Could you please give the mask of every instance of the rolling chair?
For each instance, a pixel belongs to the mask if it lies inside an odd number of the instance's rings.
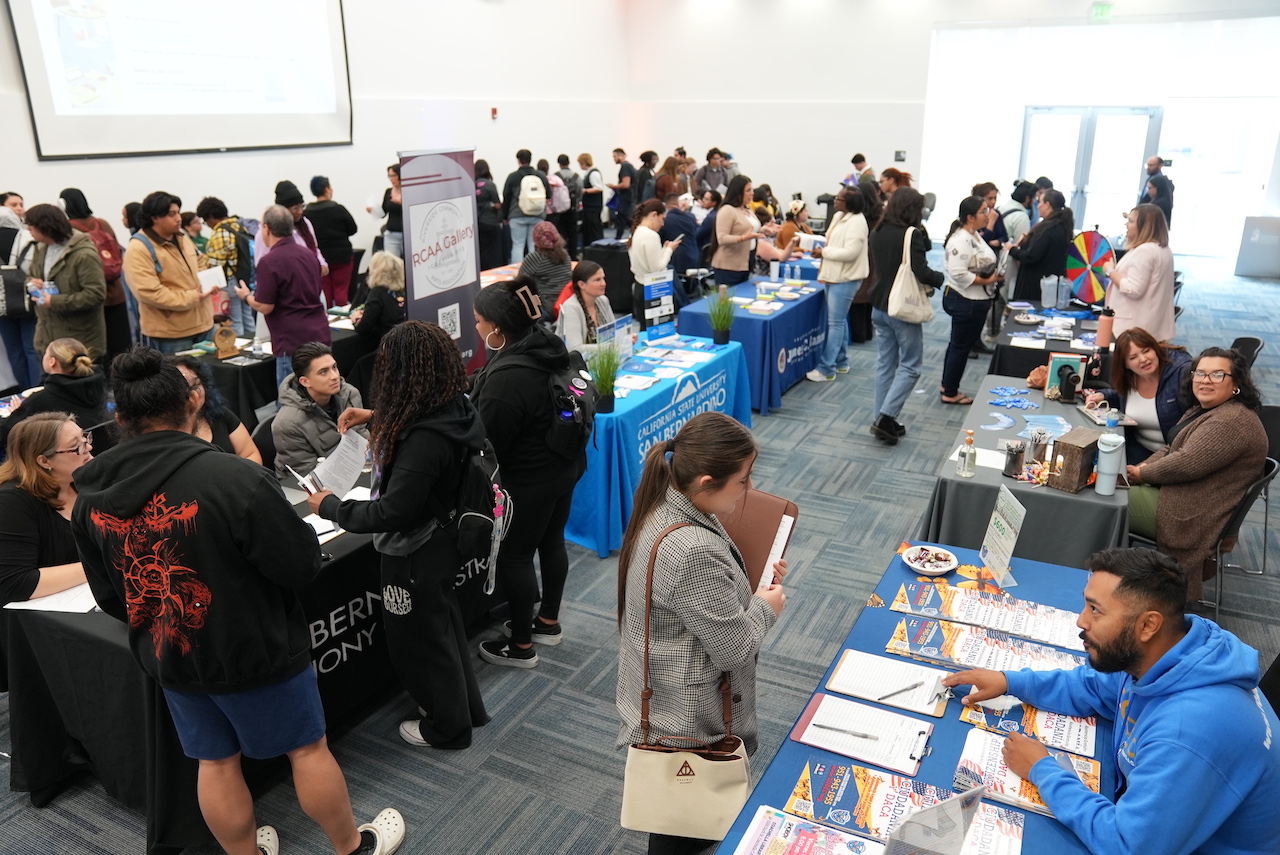
[[[1237,350],[1244,358],[1248,367],[1252,368],[1254,362],[1266,343],[1261,338],[1249,336],[1235,338],[1230,348]]]
[[[274,464],[276,457],[276,449],[271,427],[275,417],[274,413],[258,423],[252,432],[251,437],[263,461],[263,467],[274,471]]]
[[[1214,601],[1202,601],[1202,603],[1213,607],[1215,623],[1219,621],[1220,604],[1223,592],[1225,570],[1229,567],[1240,569],[1238,565],[1227,564],[1224,560],[1233,550],[1237,543],[1239,532],[1245,518],[1257,499],[1276,476],[1277,470],[1280,466],[1274,458],[1268,457],[1264,463],[1262,476],[1250,486],[1225,526],[1215,545],[1213,558],[1216,569],[1214,576]],[[1129,545],[1157,549],[1155,542],[1147,538],[1130,533],[1129,538]],[[1195,572],[1203,572],[1203,568],[1196,568]],[[1191,572],[1191,568],[1183,568]]]
[[[1259,411],[1259,416],[1268,438],[1268,457],[1273,459],[1280,460],[1280,406],[1262,406]],[[1262,498],[1264,505],[1263,555],[1261,569],[1245,568],[1245,572],[1251,575],[1264,575],[1267,566],[1269,531],[1269,495],[1270,489],[1269,485],[1262,491]]]

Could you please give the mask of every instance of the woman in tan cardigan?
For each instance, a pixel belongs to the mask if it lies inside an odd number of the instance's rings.
[[[1256,413],[1261,401],[1244,358],[1235,350],[1209,347],[1197,357],[1184,390],[1188,399],[1193,395],[1196,402],[1172,429],[1170,444],[1137,466],[1128,465],[1130,531],[1147,538],[1154,537],[1159,550],[1175,558],[1187,573],[1189,602],[1200,600],[1204,580],[1218,569],[1204,566],[1211,559],[1214,545],[1251,484],[1261,476],[1269,440]]]
[[[766,239],[776,234],[777,227],[761,227],[751,208],[753,193],[751,180],[740,174],[731,180],[723,201],[716,212],[715,233],[711,243],[713,268],[717,285],[733,286],[746,281],[751,275],[751,252],[757,239]]]

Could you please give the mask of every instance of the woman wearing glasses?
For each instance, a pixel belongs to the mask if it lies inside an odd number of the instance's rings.
[[[1137,466],[1128,465],[1130,532],[1155,540],[1159,550],[1176,559],[1188,574],[1188,602],[1199,601],[1206,572],[1210,578],[1215,569],[1204,567],[1210,560],[1215,542],[1251,484],[1261,476],[1268,447],[1267,437],[1256,410],[1262,403],[1244,358],[1234,349],[1208,348],[1196,358],[1184,389],[1184,398],[1196,401],[1172,430],[1170,444]]]
[[[69,521],[77,496],[72,474],[92,458],[90,438],[68,413],[43,412],[33,415],[13,428],[7,441],[8,459],[0,468],[0,604],[37,598],[62,591],[85,582],[85,574],[76,549]]]

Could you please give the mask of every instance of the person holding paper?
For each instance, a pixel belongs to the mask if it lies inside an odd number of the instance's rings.
[[[271,826],[256,827],[253,802],[241,771],[241,755],[264,759],[288,755],[300,807],[323,829],[335,854],[382,855],[395,852],[404,838],[405,822],[395,809],[385,809],[370,823],[357,826],[342,772],[327,745],[325,718],[311,656],[312,644],[307,619],[294,589],[313,581],[321,570],[321,555],[314,530],[296,513],[271,475],[258,465],[220,451],[193,435],[194,403],[180,371],[155,349],[138,347],[112,361],[112,379],[119,424],[130,438],[75,471],[80,496],[72,512],[72,530],[94,598],[105,613],[127,624],[131,652],[141,668],[161,687],[183,752],[198,763],[197,782],[201,814],[226,853],[278,852],[278,836]]]
[[[649,199],[636,206],[634,216],[630,224],[632,232],[627,244],[630,267],[634,278],[633,291],[633,306],[644,306],[643,283],[648,276],[666,271],[671,267],[672,253],[682,244],[683,236],[664,242],[659,233],[665,221],[666,207],[664,201]],[[682,296],[678,289],[673,289],[677,307],[682,304]]]
[[[1085,566],[1092,574],[1084,590],[1085,607],[1078,621],[1090,664],[1070,671],[964,671],[944,678],[945,686],[973,686],[963,702],[971,704],[1009,693],[1042,709],[1082,716],[1096,715],[1114,722],[1114,746],[1105,753],[1118,763],[1117,791],[1100,795],[1089,790],[1076,775],[1053,760],[1040,742],[1016,733],[1008,736],[1003,756],[1012,772],[1036,785],[1049,808],[1096,855],[1171,855],[1274,852],[1280,833],[1280,743],[1280,722],[1259,689],[1258,652],[1212,622],[1184,612],[1186,574],[1173,558],[1147,549],[1107,549],[1091,556]]]
[[[36,351],[42,351],[57,338],[74,338],[82,342],[95,360],[106,352],[106,327],[103,310],[107,289],[102,262],[91,238],[85,233],[75,231],[65,213],[55,205],[38,204],[26,211],[26,225],[35,242],[31,258],[27,288],[31,293],[37,319],[34,341]],[[47,289],[46,282],[55,286]]]
[[[616,319],[606,295],[606,278],[602,267],[594,261],[580,261],[574,268],[571,281],[574,295],[562,305],[556,327],[556,332],[565,342],[567,349],[589,355],[598,349],[597,329],[601,326],[613,323]]]
[[[482,447],[486,434],[477,412],[465,396],[466,376],[458,349],[446,331],[433,324],[412,319],[394,328],[381,340],[372,386],[379,391],[373,411],[355,408],[342,412],[338,426],[343,430],[371,421],[371,445],[377,473],[371,501],[345,501],[325,490],[308,497],[312,511],[350,531],[375,533],[374,543],[381,555],[383,619],[390,657],[403,686],[418,706],[421,714],[399,724],[400,738],[414,746],[442,749],[464,749],[471,745],[473,729],[489,722],[471,662],[465,626],[454,586],[463,562],[456,545],[456,522],[449,517],[455,508],[467,449]]]
[[[349,408],[363,408],[363,403],[359,391],[343,380],[329,346],[318,342],[309,342],[298,347],[291,359],[293,370],[280,386],[280,409],[272,420],[271,430],[277,453],[275,466],[277,475],[282,478],[287,477],[290,468],[300,475],[308,475],[316,466],[320,457],[327,457],[340,442],[338,423],[339,415]],[[358,427],[359,433],[367,435],[366,428]]]
[[[181,199],[163,191],[156,191],[145,197],[137,213],[138,231],[134,233],[123,261],[123,270],[126,286],[139,303],[139,321],[141,333],[163,354],[172,355],[210,337],[213,329],[212,307],[207,297],[213,289],[205,289],[197,278],[199,263],[194,246],[181,228]]]
[[[649,683],[653,691],[649,707],[651,737],[688,737],[711,745],[726,737],[720,681],[727,674],[732,694],[732,730],[751,754],[758,746],[755,704],[756,658],[765,638],[783,609],[786,598],[780,582],[786,572],[786,561],[775,564],[775,585],[753,592],[741,556],[715,515],[730,513],[746,494],[758,448],[749,430],[725,414],[710,412],[692,417],[671,440],[655,442],[648,453],[618,563],[618,621],[621,634],[616,700],[621,722],[617,747],[642,742],[641,697],[645,682],[646,610],[650,651]],[[649,853],[695,853],[710,844],[706,841],[652,834]],[[646,598],[649,555],[664,530],[675,524],[687,524],[660,539],[653,567],[652,600]]]
[[[33,599],[62,591],[85,582],[85,574],[71,533],[70,518],[78,496],[72,474],[92,457],[90,440],[69,413],[46,412],[37,414],[16,425],[8,435],[6,461],[0,467],[0,604]]]

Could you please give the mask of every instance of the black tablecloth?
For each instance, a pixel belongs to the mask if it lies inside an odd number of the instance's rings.
[[[994,345],[994,350],[988,370],[988,374],[1025,379],[1035,367],[1047,365],[1050,352],[1070,352],[1088,356],[1092,352],[1072,349],[1069,341],[1045,341],[1045,349],[1031,349],[1012,345],[1013,333],[1034,330],[1038,326],[1019,324],[1012,318],[1021,312],[1014,311],[1008,319],[1004,330]],[[1109,376],[1109,354],[1103,354],[1103,375],[1100,379],[1105,381]],[[1082,332],[1081,321],[1077,320],[1073,327],[1073,337],[1079,337]],[[1033,314],[1041,308],[1040,303],[1034,303]]]

